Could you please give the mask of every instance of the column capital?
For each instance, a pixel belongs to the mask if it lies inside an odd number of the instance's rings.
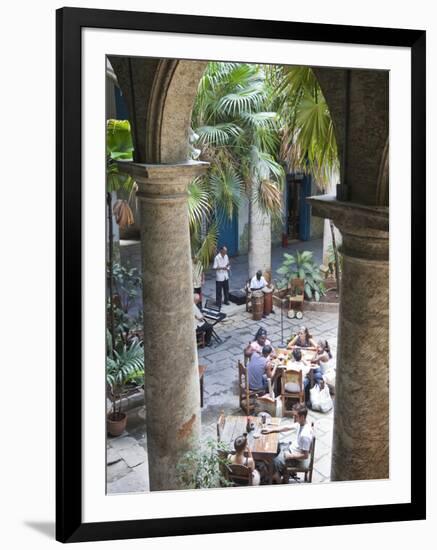
[[[155,164],[137,163],[129,161],[118,161],[117,163],[120,170],[130,175],[138,185],[137,196],[140,200],[154,200],[171,201],[186,200],[188,183],[194,178],[203,175],[209,167],[209,163],[198,161],[186,161],[182,163],[170,164]]]
[[[378,261],[388,261],[389,245],[389,208],[384,206],[371,206],[336,200],[335,196],[327,195],[310,197],[306,200],[312,207],[312,214],[324,218],[331,219],[342,234],[343,239],[342,252],[352,257]]]

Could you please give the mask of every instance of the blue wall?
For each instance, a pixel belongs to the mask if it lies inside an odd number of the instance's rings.
[[[235,210],[232,219],[231,219],[221,211],[217,212],[218,230],[218,247],[225,245],[227,247],[229,257],[238,254],[238,214]]]

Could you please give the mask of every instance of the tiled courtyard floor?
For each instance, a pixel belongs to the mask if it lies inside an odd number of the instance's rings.
[[[238,379],[237,360],[243,358],[243,349],[252,338],[260,326],[265,327],[273,345],[277,347],[281,340],[281,319],[280,310],[261,321],[253,321],[250,314],[245,312],[245,306],[232,305],[223,307],[223,311],[227,314],[227,319],[217,328],[217,332],[224,341],[211,347],[198,350],[199,364],[207,366],[204,382],[204,406],[202,410],[202,440],[209,437],[216,438],[216,422],[222,410],[228,415],[243,415],[238,403]],[[108,493],[144,492],[148,490],[147,471],[147,450],[144,429],[145,412],[143,407],[130,411],[127,429],[123,436],[116,438],[108,438],[107,471]],[[309,411],[308,422],[314,422],[316,440],[313,482],[329,482],[333,420],[333,410],[326,414]],[[284,317],[284,340],[302,324],[307,325],[315,339],[325,338],[329,341],[334,357],[336,356],[338,314],[333,313],[306,311],[302,322]],[[214,286],[212,278],[208,277],[204,290],[205,296],[213,296]],[[241,272],[245,264],[241,261]]]

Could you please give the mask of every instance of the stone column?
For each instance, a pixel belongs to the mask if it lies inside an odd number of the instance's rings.
[[[200,398],[197,353],[193,316],[193,298],[187,199],[187,186],[190,180],[204,172],[209,164],[200,162],[187,162],[173,165],[156,165],[132,163],[119,163],[123,170],[128,170],[138,185],[137,197],[139,202],[142,260],[145,369],[145,391],[147,426],[147,441],[150,487],[151,491],[183,488],[177,479],[176,466],[182,455],[197,446],[200,436]]]
[[[249,203],[249,232],[248,255],[248,278],[252,278],[259,269],[263,272],[271,270],[271,218],[270,214],[264,213],[255,198],[255,191],[253,189]],[[256,184],[252,184],[254,189]]]
[[[342,235],[343,268],[340,301],[334,424],[331,481],[370,479],[385,479],[389,477],[389,257],[388,208],[365,206],[337,201],[333,197],[310,198],[314,213],[334,220]]]

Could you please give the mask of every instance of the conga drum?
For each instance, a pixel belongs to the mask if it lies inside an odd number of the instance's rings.
[[[268,287],[264,287],[262,290],[264,295],[264,315],[268,315],[272,312],[273,308],[273,289]]]
[[[261,320],[263,316],[264,308],[264,294],[261,290],[257,290],[252,292],[252,299],[251,297],[252,305],[252,316],[253,320]]]

